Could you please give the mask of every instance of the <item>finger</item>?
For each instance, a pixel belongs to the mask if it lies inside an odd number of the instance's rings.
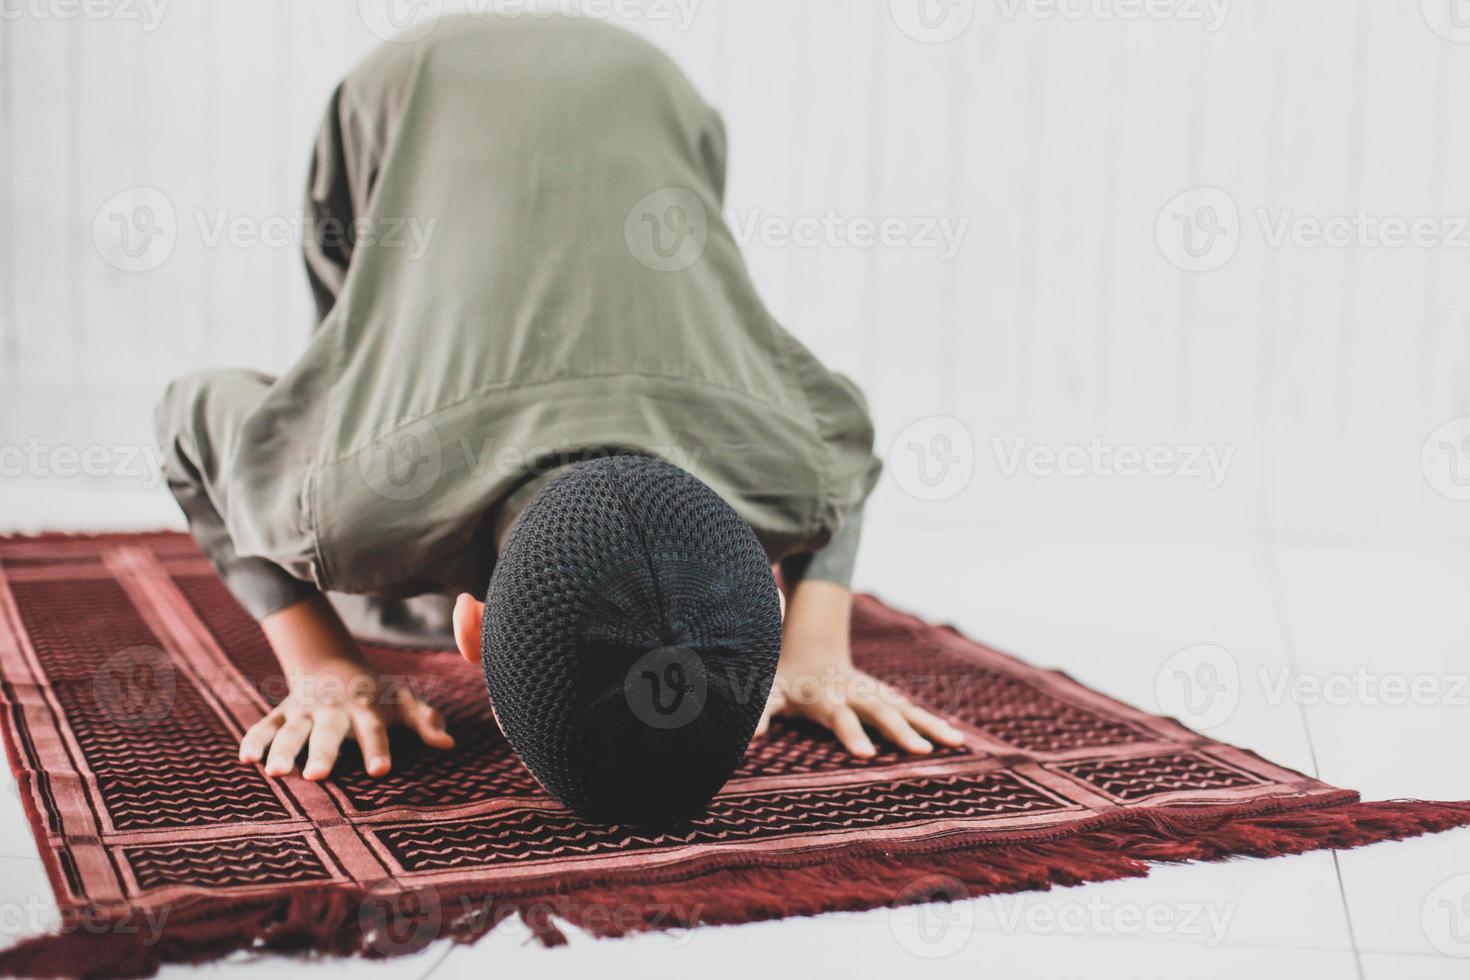
[[[792,718],[809,716],[811,712],[804,708],[804,706],[783,696],[774,706],[771,711],[772,717],[792,717]]]
[[[862,758],[869,758],[876,754],[876,748],[868,737],[857,715],[850,707],[843,705],[831,710],[821,722],[830,728],[849,751]]]
[[[305,744],[312,727],[312,718],[303,715],[285,723],[275,737],[271,745],[268,759],[265,770],[268,776],[282,776],[291,772],[294,767],[296,758]]]
[[[354,738],[358,742],[364,761],[365,769],[370,776],[380,776],[386,774],[391,768],[391,758],[386,727],[378,717],[370,711],[364,710],[353,713],[352,726]]]
[[[768,733],[771,720],[774,716],[781,714],[787,707],[787,701],[780,682],[778,678],[771,688],[755,733],[756,737]]]
[[[904,703],[897,706],[899,710],[914,728],[924,735],[943,744],[951,746],[959,746],[964,744],[964,733],[941,718],[911,703]]]
[[[441,714],[431,706],[420,701],[410,693],[404,690],[400,708],[400,715],[404,723],[414,730],[428,746],[440,749],[448,749],[454,747],[454,739],[447,731]]]
[[[892,705],[881,703],[867,703],[858,707],[858,711],[861,716],[876,727],[893,743],[908,752],[918,754],[924,754],[932,751],[933,745],[914,730],[901,712]]]
[[[249,728],[242,737],[239,754],[240,761],[258,763],[264,757],[266,750],[285,721],[283,712],[273,711]]]
[[[308,759],[302,771],[303,778],[314,781],[327,778],[337,761],[342,741],[350,730],[350,722],[345,712],[333,712],[315,720],[310,735],[308,746]]]

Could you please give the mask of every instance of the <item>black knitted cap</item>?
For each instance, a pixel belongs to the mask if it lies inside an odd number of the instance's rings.
[[[490,581],[484,618],[483,665],[488,692],[507,739],[542,786],[575,813],[599,821],[661,826],[696,815],[729,777],[744,755],[768,695],[780,651],[780,603],[768,559],[749,525],[706,484],[677,467],[643,456],[616,456],[575,464],[543,486],[519,518],[502,549]]]

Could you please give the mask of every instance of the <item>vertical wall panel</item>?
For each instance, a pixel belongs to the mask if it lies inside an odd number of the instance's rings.
[[[211,73],[213,151],[217,184],[211,196],[190,218],[189,234],[201,236],[217,272],[215,319],[219,327],[214,343],[214,360],[223,365],[270,368],[280,338],[268,289],[276,281],[272,272],[275,260],[287,247],[265,242],[263,235],[285,218],[296,204],[273,196],[275,128],[279,123],[273,100],[275,61],[261,53],[275,50],[280,6],[255,0],[216,0],[211,6],[218,54],[207,70]]]
[[[1352,99],[1361,95],[1353,60],[1362,16],[1358,7],[1332,0],[1269,7],[1272,38],[1284,61],[1282,97],[1282,159],[1280,208],[1263,216],[1241,213],[1249,234],[1261,236],[1285,222],[1344,214],[1352,206],[1354,131]],[[1327,440],[1336,436],[1339,365],[1347,265],[1343,250],[1320,247],[1301,248],[1287,241],[1279,245],[1266,244],[1278,287],[1278,333],[1274,340],[1275,369],[1271,410],[1277,434]]]
[[[1048,110],[1033,121],[1030,180],[1034,185],[1034,228],[1028,236],[1032,249],[1025,285],[1029,310],[1028,340],[1021,368],[1025,382],[1023,413],[1050,428],[1085,426],[1095,407],[1100,316],[1100,269],[1096,235],[1103,216],[1108,92],[1097,80],[1107,77],[1110,28],[1106,21],[1087,19],[1075,22],[1051,22],[1039,28],[1045,32],[1045,62],[1033,73],[1030,103]]]
[[[1024,388],[1020,354],[1028,319],[1022,310],[1023,278],[1031,272],[1026,264],[1029,208],[1034,208],[1034,194],[1029,193],[1031,161],[1029,132],[1038,124],[1035,102],[1027,97],[1034,69],[1045,58],[1039,31],[1022,31],[1000,20],[994,10],[982,5],[971,28],[956,41],[965,65],[961,145],[966,168],[958,196],[971,226],[957,267],[956,300],[957,321],[952,355],[960,374],[955,387],[956,416],[986,427],[1018,413]]]
[[[744,0],[734,6],[730,30],[732,64],[735,68],[724,104],[730,150],[726,204],[733,231],[741,242],[753,279],[776,318],[788,320],[791,306],[791,246],[762,232],[789,226],[793,216],[793,159],[798,140],[798,100],[790,98],[800,74],[799,5],[779,0]]]
[[[1426,280],[1425,341],[1421,353],[1421,433],[1426,433],[1448,418],[1470,414],[1470,246],[1438,250],[1430,256]],[[1470,45],[1456,44],[1437,38],[1433,58],[1436,65],[1434,102],[1435,154],[1433,207],[1436,213],[1470,221],[1470,186],[1466,164],[1470,159],[1470,113],[1463,112],[1463,93],[1470,91]],[[1462,232],[1462,238],[1470,241],[1470,228]]]
[[[80,349],[81,315],[76,269],[91,241],[90,213],[83,222],[74,191],[81,164],[71,120],[79,102],[74,57],[79,36],[65,21],[18,18],[10,22],[12,70],[23,95],[12,102],[14,208],[6,213],[17,246],[11,269],[13,280],[4,284],[14,310],[18,332],[17,368],[23,380],[43,385],[79,381],[85,369],[84,352]]]
[[[1167,263],[1155,235],[1156,216],[1171,198],[1192,186],[1189,148],[1192,62],[1199,52],[1190,42],[1191,26],[1143,19],[1116,25],[1123,34],[1124,59],[1128,66],[1126,99],[1122,105],[1116,129],[1118,169],[1113,237],[1115,259],[1107,367],[1107,421],[1133,431],[1150,431],[1168,425],[1177,417],[1180,351],[1184,313],[1182,291],[1190,274]]]
[[[14,181],[15,153],[14,111],[16,82],[14,61],[15,53],[13,20],[0,20],[0,214],[13,219],[19,206]],[[19,330],[12,287],[14,280],[15,224],[13,220],[0,220],[0,377],[15,378],[19,373]]]
[[[876,191],[861,215],[879,225],[880,242],[871,250],[876,289],[875,332],[868,345],[875,359],[867,367],[868,398],[876,415],[899,427],[916,418],[941,412],[948,355],[942,344],[951,332],[942,300],[959,256],[945,257],[938,223],[956,219],[953,197],[952,101],[960,96],[951,82],[963,48],[959,38],[936,44],[914,39],[887,19],[879,21],[874,48],[885,81],[876,94],[874,139],[870,148],[876,170]],[[892,242],[883,242],[885,225],[894,229]]]
[[[272,210],[290,218],[294,228],[300,201],[301,176],[290,172],[301,142],[293,134],[291,102],[300,83],[297,76],[303,61],[296,53],[296,47],[311,36],[299,32],[292,8],[300,5],[278,0],[271,0],[273,11],[272,48],[281,54],[270,77],[269,101],[271,120],[268,149],[271,162],[262,176]],[[299,242],[303,232],[293,233],[286,247],[268,249],[270,276],[267,294],[270,338],[270,357],[266,366],[273,373],[280,373],[289,365],[301,348],[304,326],[298,318],[301,308],[292,300],[300,297]]]
[[[1427,217],[1440,228],[1431,182],[1438,120],[1435,94],[1439,38],[1426,28],[1421,12],[1411,5],[1375,5],[1368,6],[1367,71],[1372,82],[1364,88],[1362,172],[1357,205],[1375,222],[1408,222]],[[1439,245],[1392,244],[1383,238],[1381,225],[1364,232],[1375,236],[1357,251],[1354,279],[1347,284],[1350,318],[1346,324],[1343,388],[1343,435],[1350,438],[1385,438],[1413,432],[1418,422],[1420,398],[1418,390],[1424,318],[1425,277]]]
[[[76,52],[74,84],[80,89],[77,116],[71,120],[77,173],[75,186],[86,245],[72,274],[76,275],[86,378],[89,382],[135,384],[148,373],[153,346],[150,271],[124,271],[107,262],[92,240],[93,216],[110,198],[128,188],[148,184],[148,118],[150,107],[145,31],[139,21],[79,17],[72,28]],[[163,228],[167,218],[148,209],[108,215],[133,225]],[[147,229],[133,226],[125,233],[142,245]]]
[[[1227,189],[1238,206],[1242,223],[1236,255],[1221,268],[1185,277],[1186,344],[1181,353],[1177,421],[1187,428],[1201,427],[1212,433],[1250,434],[1261,385],[1260,359],[1267,339],[1260,298],[1263,290],[1263,245],[1249,213],[1266,205],[1273,136],[1272,53],[1260,3],[1233,6],[1224,24],[1212,34],[1197,26],[1189,42],[1195,50],[1191,73],[1190,183]]]
[[[215,4],[171,4],[156,30],[144,36],[148,83],[145,130],[148,141],[146,184],[160,190],[171,203],[178,232],[173,251],[162,265],[148,273],[151,350],[149,387],[160,388],[172,378],[202,366],[212,354],[214,265],[195,229],[192,213],[211,199],[215,150],[207,138],[216,122],[206,77],[215,53],[215,36],[210,26]]]
[[[855,86],[865,90],[871,84],[870,63],[874,31],[884,27],[871,7],[842,0],[815,0],[800,6],[804,22],[801,32],[805,42],[798,84],[803,96],[793,156],[794,180],[793,209],[799,217],[856,216],[868,212],[873,116],[868,99],[852,97]],[[854,376],[863,370],[862,341],[866,312],[863,301],[871,256],[863,248],[819,246],[792,249],[791,262],[793,294],[786,325],[835,369]]]

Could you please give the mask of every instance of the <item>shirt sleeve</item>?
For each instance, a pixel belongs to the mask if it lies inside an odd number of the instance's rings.
[[[844,586],[851,586],[862,531],[863,511],[860,507],[849,514],[827,544],[817,551],[790,556],[782,561],[781,566],[783,577],[791,587],[801,580],[820,580]]]
[[[228,512],[227,489],[232,450],[242,419],[263,395],[273,379],[259,373],[240,370],[216,370],[190,375],[171,383],[157,407],[155,417],[166,482],[185,515],[191,534],[219,573],[225,584],[250,614],[257,619],[318,593],[314,585],[295,577],[267,558],[239,555],[222,515]]]

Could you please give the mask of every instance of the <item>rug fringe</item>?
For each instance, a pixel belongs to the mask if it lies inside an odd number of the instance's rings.
[[[441,938],[469,944],[514,916],[545,946],[566,943],[557,918],[600,938],[647,930],[740,923],[833,911],[852,911],[1146,876],[1150,865],[1292,854],[1321,849],[1344,849],[1470,825],[1470,804],[1399,800],[1373,803],[1343,802],[1319,808],[1244,816],[1179,814],[1159,808],[1134,811],[1104,829],[1037,840],[902,853],[834,854],[814,864],[717,869],[677,880],[610,881],[567,888],[558,894],[499,898],[470,890],[372,893],[338,887],[301,889],[286,898],[258,902],[211,900],[192,901],[169,914],[157,938],[140,925],[78,920],[62,933],[30,939],[0,954],[0,973],[8,976],[147,977],[166,962],[205,962],[242,949],[379,957],[415,953]]]

